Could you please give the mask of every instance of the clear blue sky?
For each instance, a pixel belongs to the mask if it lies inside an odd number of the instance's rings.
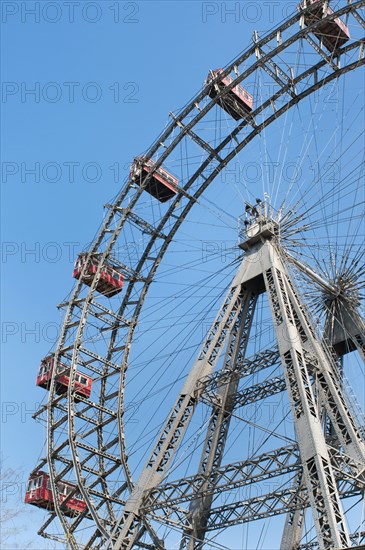
[[[164,127],[169,113],[184,105],[200,88],[209,69],[226,65],[238,52],[250,45],[253,30],[267,31],[296,9],[296,2],[278,1],[233,2],[165,1],[120,2],[109,0],[69,4],[65,2],[2,2],[2,273],[2,360],[1,383],[2,405],[2,455],[6,464],[23,472],[23,481],[35,466],[44,442],[45,431],[30,418],[44,396],[43,390],[35,387],[35,377],[40,360],[54,344],[62,318],[56,307],[69,292],[73,283],[71,275],[75,254],[91,240],[102,219],[102,205],[117,193],[126,177],[131,159],[147,148]],[[23,511],[17,522],[27,530],[12,539],[7,548],[22,548],[25,541],[32,541],[35,548],[47,548],[45,540],[37,541],[36,531],[42,520],[35,509]],[[17,497],[24,498],[20,487],[5,501],[13,506]],[[224,13],[225,3],[227,8],[240,7],[235,13]]]

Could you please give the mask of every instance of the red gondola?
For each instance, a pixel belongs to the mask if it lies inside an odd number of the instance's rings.
[[[29,478],[25,496],[25,503],[29,504],[52,511],[54,511],[54,500],[48,473],[41,471],[34,474],[31,474]],[[86,504],[77,490],[67,501],[64,507],[64,514],[71,517],[76,516],[81,513],[86,509]],[[67,481],[62,480],[57,483],[61,505],[72,491],[74,491],[77,487],[77,486]]]
[[[51,354],[42,360],[39,370],[36,382],[36,385],[46,389],[49,389],[51,381],[54,364],[54,354]],[[92,378],[83,374],[85,373],[76,372],[75,377],[75,393],[83,396],[89,398],[91,393],[92,383]],[[60,395],[67,391],[69,384],[69,367],[61,363],[59,363],[57,367],[56,382],[56,393]],[[77,397],[74,398],[77,402]]]
[[[227,93],[219,104],[224,110],[236,120],[238,120],[242,118],[252,111],[253,107],[253,97],[245,90],[241,86],[237,85]],[[223,74],[224,70],[220,68],[214,71],[210,71],[206,81],[206,84],[211,86],[209,93],[209,97],[214,98],[227,86],[232,83],[234,79],[229,75],[225,76],[220,80],[216,81],[214,86],[210,84],[221,74]],[[219,91],[215,88],[218,86]]]
[[[336,18],[335,20],[329,21],[324,20],[317,28],[314,34],[323,44],[328,50],[332,52],[339,48],[349,40],[350,36],[349,30],[347,26],[340,18]],[[333,13],[333,11],[328,5],[325,9],[323,4],[318,6],[319,0],[306,0],[301,2],[298,8],[300,10],[307,8],[310,8],[310,12],[305,15],[304,20],[305,24],[308,26],[320,20],[324,17]]]
[[[122,291],[124,280],[124,276],[116,268],[109,264],[105,263],[102,268],[99,280],[95,290],[106,296],[111,297]],[[89,260],[86,271],[83,277],[83,281],[89,286],[91,286],[94,277],[99,267],[99,254],[93,254]],[[79,279],[88,255],[87,253],[83,253],[76,259],[73,275],[74,278]]]
[[[130,176],[132,180],[138,180],[141,184],[145,178],[152,170],[153,173],[145,188],[145,190],[161,202],[165,202],[174,197],[177,193],[178,183],[178,179],[161,167],[155,169],[155,163],[152,159],[148,159],[141,157],[136,157],[131,167]]]

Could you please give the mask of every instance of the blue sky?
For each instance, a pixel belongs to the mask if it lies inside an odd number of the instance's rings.
[[[138,2],[109,1],[89,2],[2,2],[2,279],[2,361],[1,382],[2,404],[2,455],[7,465],[22,469],[24,481],[37,462],[44,440],[44,429],[30,418],[44,396],[43,390],[35,387],[35,377],[40,360],[55,343],[62,316],[56,308],[72,288],[72,266],[75,256],[93,237],[103,217],[102,206],[117,193],[126,177],[131,159],[148,147],[165,126],[169,112],[179,109],[200,89],[209,69],[226,65],[238,52],[250,45],[253,29],[263,34],[295,10],[296,2],[277,1],[255,2],[144,1]],[[36,510],[26,510],[17,520],[26,530],[12,540],[8,548],[21,547],[27,539],[35,544],[34,548],[47,548],[45,541],[37,542],[36,531],[40,524]],[[8,490],[6,500],[12,505],[24,488],[21,484],[16,491]]]

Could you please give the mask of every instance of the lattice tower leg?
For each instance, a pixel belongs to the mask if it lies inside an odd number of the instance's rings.
[[[200,462],[198,473],[209,476],[217,468],[221,465],[230,424],[239,382],[239,375],[235,374],[237,359],[245,356],[249,336],[258,295],[250,290],[245,290],[243,300],[241,313],[234,328],[231,333],[227,348],[225,360],[222,367],[222,371],[233,371],[229,381],[219,388],[217,394],[219,405],[213,408],[211,419],[209,424]],[[190,508],[193,531],[187,541],[185,536],[180,548],[191,550],[202,548],[213,499],[213,494],[203,497],[196,494],[196,498],[192,500]],[[210,482],[206,481],[198,492],[204,492]]]
[[[305,351],[313,353],[321,368],[318,378],[330,378],[333,386],[322,399],[326,402],[326,408],[331,411],[331,420],[337,414],[346,426],[344,430],[349,439],[347,443],[359,458],[362,451],[355,427],[344,406],[340,412],[336,406],[342,399],[326,355],[316,340],[315,335],[307,321],[304,311],[290,282],[289,276],[275,248],[268,242],[261,247],[261,264],[264,269],[264,278],[273,316],[278,345],[284,369],[284,374],[293,416],[302,463],[305,483],[307,487],[320,549],[345,548],[350,545],[349,537],[332,467],[311,384],[309,373],[315,366],[308,362]],[[319,384],[323,393],[323,384],[319,379]],[[332,399],[333,403],[328,402]]]

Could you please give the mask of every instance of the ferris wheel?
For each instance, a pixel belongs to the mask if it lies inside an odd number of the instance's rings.
[[[58,307],[66,312],[57,348],[42,360],[36,381],[48,397],[35,416],[47,423],[47,452],[30,476],[25,500],[45,510],[46,519],[39,533],[70,548],[192,548],[351,548],[364,544],[365,431],[361,407],[348,379],[363,390],[365,343],[363,313],[364,299],[364,79],[357,78],[364,64],[365,0],[340,1],[304,0],[295,14],[262,38],[255,32],[252,45],[224,68],[208,68],[203,88],[183,109],[170,115],[170,123],[148,150],[131,161],[130,177],[117,197],[105,206],[106,216],[92,244],[77,257],[73,273],[75,284],[67,300]]]

